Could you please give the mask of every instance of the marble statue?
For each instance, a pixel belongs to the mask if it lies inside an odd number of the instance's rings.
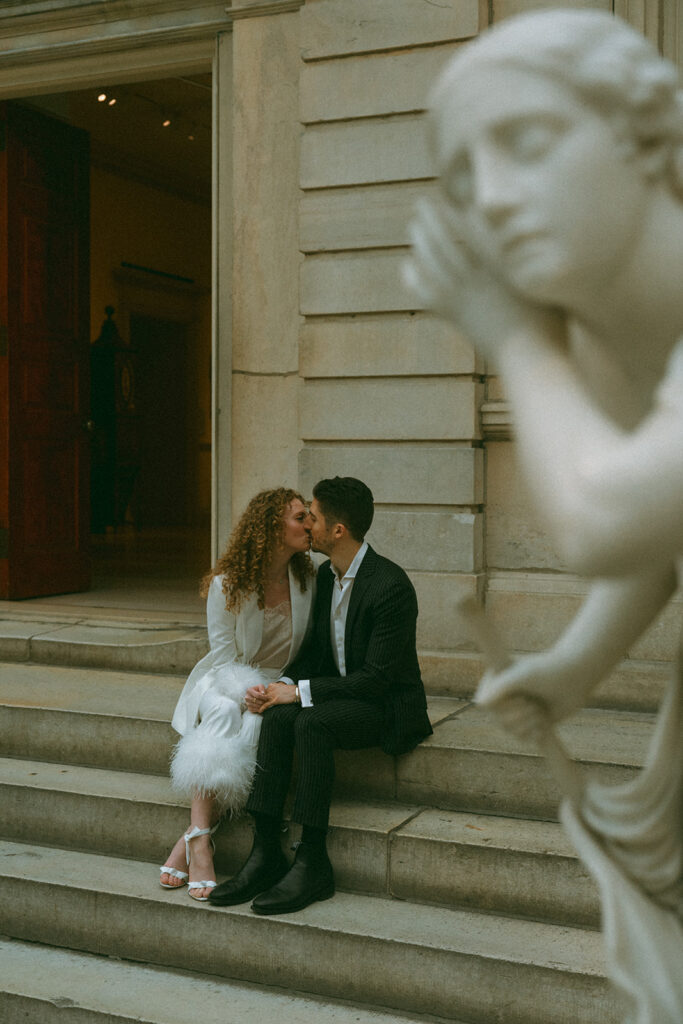
[[[506,726],[524,738],[546,742],[554,724],[579,709],[670,600],[683,576],[683,99],[675,69],[635,30],[608,13],[575,9],[535,12],[506,20],[457,52],[431,95],[428,129],[439,178],[438,196],[421,202],[412,225],[412,254],[405,267],[406,282],[421,304],[453,322],[500,374],[512,410],[522,472],[537,513],[565,566],[593,582],[580,612],[552,648],[486,672],[476,700],[497,710]],[[561,817],[600,887],[609,973],[625,1000],[628,1024],[681,1024],[683,1017],[682,835],[683,831],[683,747],[680,663],[663,700],[646,766],[630,784],[609,788],[591,780],[563,801]]]

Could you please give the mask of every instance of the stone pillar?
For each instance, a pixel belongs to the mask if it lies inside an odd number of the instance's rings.
[[[298,216],[299,188],[299,80],[300,58],[298,2],[290,0],[267,3],[252,2],[232,6],[233,32],[233,128],[232,417],[232,513],[237,516],[257,489],[282,484],[297,486],[298,422],[299,245]],[[222,530],[226,515],[221,505]]]
[[[233,228],[232,191],[233,186],[232,157],[233,106],[232,101],[232,34],[228,32],[217,35],[213,72],[213,160],[212,303],[213,330],[212,381],[212,561],[224,549],[230,528],[232,456],[231,447],[232,373],[232,257]]]

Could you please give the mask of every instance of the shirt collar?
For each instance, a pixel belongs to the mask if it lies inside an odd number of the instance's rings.
[[[355,578],[365,555],[368,549],[368,543],[364,541],[352,561],[343,577],[341,577],[341,581]],[[340,580],[331,562],[330,563],[330,569],[336,581]]]

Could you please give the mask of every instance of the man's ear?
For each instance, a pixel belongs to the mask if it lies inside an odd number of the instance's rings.
[[[341,540],[347,535],[348,531],[344,524],[340,523],[336,523],[333,530],[333,535],[335,540],[337,541]]]

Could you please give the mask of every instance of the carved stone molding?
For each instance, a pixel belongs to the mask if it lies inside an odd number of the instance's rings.
[[[297,11],[304,4],[306,0],[270,0],[270,2],[261,2],[261,0],[254,0],[250,3],[237,3],[225,9],[231,21],[241,20],[246,18],[267,16]]]
[[[488,401],[481,406],[481,428],[484,439],[494,441],[511,440],[513,436],[513,428],[509,405],[503,401]]]
[[[91,56],[121,50],[143,49],[168,44],[179,45],[214,39],[218,32],[230,30],[231,22],[225,12],[224,2],[193,5],[181,0],[142,0],[134,5],[128,0],[109,0],[106,6],[106,18],[101,5],[74,3],[62,5],[41,13],[19,12],[17,8],[0,13],[0,67],[19,66],[40,62]]]
[[[263,2],[259,0],[252,0],[252,3],[235,3],[225,8],[225,12],[232,22],[238,22],[245,17],[266,17],[271,14],[284,14],[296,10],[303,6],[306,0],[267,0]]]

